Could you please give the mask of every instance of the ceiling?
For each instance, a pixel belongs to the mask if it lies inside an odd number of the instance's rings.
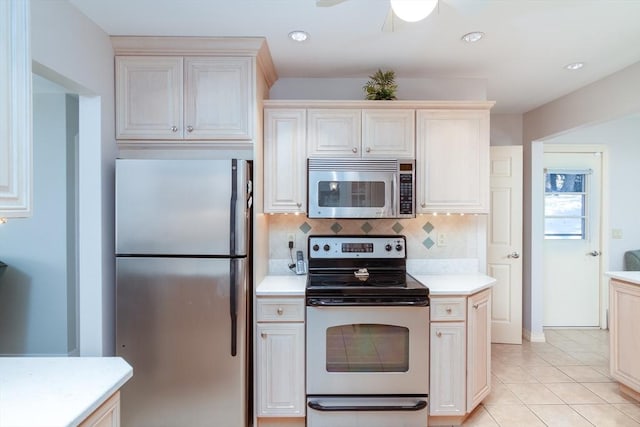
[[[110,35],[235,36],[262,36],[267,40],[279,78],[363,78],[363,85],[378,68],[394,70],[397,78],[471,78],[486,81],[487,99],[497,101],[493,111],[501,113],[523,113],[640,61],[640,0],[440,0],[437,9],[422,22],[407,23],[395,18],[382,29],[389,12],[389,0],[349,0],[332,7],[316,7],[314,0],[68,0]],[[483,31],[486,36],[474,45],[461,42],[461,36],[471,31]],[[291,30],[306,30],[311,35],[305,43],[294,42],[286,36]],[[566,64],[582,61],[586,66],[575,72],[563,68]]]

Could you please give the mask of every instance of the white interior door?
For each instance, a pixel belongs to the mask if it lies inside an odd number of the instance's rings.
[[[489,275],[496,278],[497,282],[493,288],[491,340],[497,343],[521,344],[522,340],[522,191],[523,180],[522,163],[522,146],[491,146],[490,189],[490,211],[488,233],[487,270]]]
[[[600,277],[601,265],[600,258],[602,157],[601,153],[585,152],[548,152],[545,147],[544,161],[545,167],[545,205],[544,268],[544,327],[598,327],[600,323]]]

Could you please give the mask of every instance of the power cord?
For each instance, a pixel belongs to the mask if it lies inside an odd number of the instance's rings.
[[[293,241],[289,241],[288,244],[289,249],[290,253],[290,258],[291,262],[288,266],[289,269],[293,272],[295,272],[295,269],[296,265],[293,259]]]

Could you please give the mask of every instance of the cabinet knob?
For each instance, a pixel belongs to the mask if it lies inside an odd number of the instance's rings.
[[[172,126],[171,129],[171,131],[175,133],[175,132],[179,131],[178,130],[177,126]]]
[[[426,207],[426,204],[425,203],[421,203],[421,207],[424,208]]]
[[[436,335],[437,337],[441,337],[442,335],[443,334],[439,331],[435,333],[437,334]]]
[[[284,311],[282,307],[278,307],[276,311],[279,316],[283,315],[283,313]]]
[[[187,131],[190,133],[195,129],[191,126],[187,126]]]
[[[356,147],[353,147],[352,150],[353,153],[357,153],[357,151],[358,151]]]
[[[446,311],[447,314],[451,314],[452,310],[450,307],[447,307],[445,311]]]
[[[268,335],[264,332],[262,332],[261,335],[262,338],[266,338],[267,336]]]
[[[367,147],[366,150],[367,154],[368,153],[371,151],[370,147]]]
[[[297,205],[298,209],[299,208],[303,205],[299,202],[295,204]]]
[[[474,309],[478,309],[479,307],[479,305],[478,304],[474,304],[473,307]]]

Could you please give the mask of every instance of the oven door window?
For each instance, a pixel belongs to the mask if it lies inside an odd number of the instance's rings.
[[[409,368],[409,329],[404,327],[379,324],[350,324],[331,327],[326,330],[326,372],[407,372]]]
[[[385,182],[381,181],[318,181],[318,207],[346,207],[369,208],[381,208],[385,207]]]

